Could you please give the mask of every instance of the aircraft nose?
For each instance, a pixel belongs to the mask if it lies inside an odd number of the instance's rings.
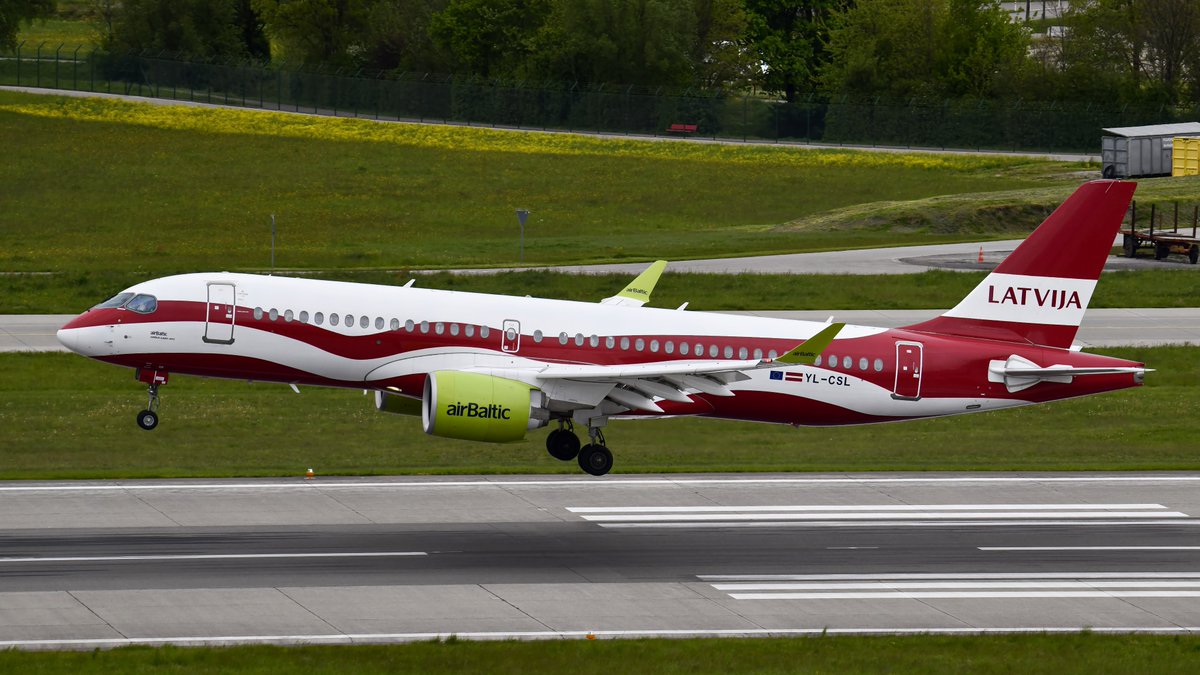
[[[64,328],[57,331],[56,336],[59,342],[73,352],[82,353],[80,342],[79,331],[75,329]]]

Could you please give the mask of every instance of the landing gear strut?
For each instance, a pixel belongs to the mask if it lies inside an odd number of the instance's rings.
[[[578,456],[578,463],[585,472],[594,476],[601,476],[607,474],[613,466],[613,456],[607,447],[603,434],[598,427],[589,427],[588,431],[590,443],[580,448]]]
[[[143,429],[149,431],[155,429],[158,424],[158,420],[157,409],[159,405],[158,387],[159,383],[151,383],[148,387],[148,408],[138,413],[136,418],[138,426]]]
[[[558,429],[550,432],[546,440],[547,450],[551,456],[561,461],[569,461],[575,459],[580,451],[580,440],[573,431],[573,422],[560,420]]]

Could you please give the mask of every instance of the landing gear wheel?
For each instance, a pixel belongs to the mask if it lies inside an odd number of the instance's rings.
[[[149,431],[155,429],[158,424],[158,417],[156,413],[150,410],[143,410],[137,414],[137,423],[140,428]]]
[[[1200,260],[1200,245],[1193,244],[1189,249],[1188,256],[1189,262],[1194,265]]]
[[[1124,235],[1123,244],[1123,251],[1126,258],[1133,258],[1136,256],[1137,244],[1136,238],[1131,235]]]
[[[580,440],[574,433],[566,429],[558,429],[550,432],[546,440],[547,449],[550,455],[561,461],[569,461],[575,459],[580,453]]]
[[[583,471],[594,476],[602,476],[608,473],[613,465],[613,456],[607,447],[600,445],[588,444],[579,451],[578,462]]]

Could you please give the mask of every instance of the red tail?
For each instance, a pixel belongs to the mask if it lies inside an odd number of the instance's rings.
[[[937,318],[908,327],[914,330],[1067,348],[1071,346],[1137,183],[1098,179],[1081,186],[978,286],[953,309]]]

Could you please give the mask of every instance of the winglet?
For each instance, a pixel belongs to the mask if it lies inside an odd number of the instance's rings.
[[[830,344],[846,323],[832,323],[815,335],[781,356],[776,360],[781,363],[811,365],[816,359]]]
[[[666,260],[659,260],[652,264],[616,295],[602,300],[602,304],[610,305],[639,307],[649,302],[653,290],[667,264]]]

